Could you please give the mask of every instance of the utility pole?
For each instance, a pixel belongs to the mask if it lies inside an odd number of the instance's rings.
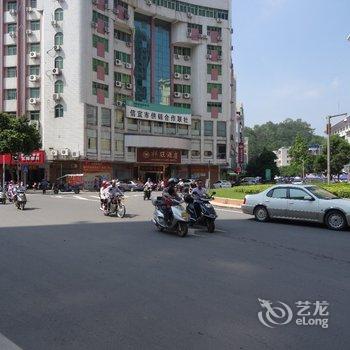
[[[341,113],[343,114],[331,115],[326,117],[327,123],[327,130],[326,128],[327,134],[327,182],[329,186],[331,179],[331,167],[330,163],[331,157],[331,149],[330,145],[331,133],[331,119],[337,117],[342,117],[347,116],[347,113]]]

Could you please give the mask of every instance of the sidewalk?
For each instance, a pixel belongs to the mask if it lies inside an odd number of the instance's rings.
[[[231,199],[227,198],[215,197],[214,195],[215,200],[211,201],[211,203],[215,206],[226,208],[237,209],[241,209],[241,205],[243,204],[243,200]]]

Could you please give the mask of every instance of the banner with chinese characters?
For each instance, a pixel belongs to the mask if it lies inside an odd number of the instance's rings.
[[[154,121],[161,122],[165,122],[186,125],[191,125],[191,117],[190,110],[185,109],[172,106],[160,105],[139,102],[133,101],[126,101],[126,116],[129,118]]]
[[[174,164],[180,164],[181,162],[181,150],[165,149],[140,148],[137,151],[137,161],[141,163],[153,163]]]
[[[16,159],[14,155],[9,154],[1,155],[0,158],[0,162],[2,165],[3,161],[6,165],[14,165],[18,164],[23,165],[44,165],[46,157],[45,156],[45,151],[43,150],[33,151],[30,155],[19,154],[18,158]]]

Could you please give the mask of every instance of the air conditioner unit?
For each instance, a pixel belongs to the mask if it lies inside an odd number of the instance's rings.
[[[184,93],[183,96],[183,98],[188,99],[192,98],[191,97],[191,94],[187,93]]]
[[[30,120],[28,124],[35,127],[36,130],[39,130],[39,121],[37,120]]]
[[[117,66],[121,66],[122,65],[122,61],[120,59],[116,59],[115,61],[115,65]]]
[[[59,68],[56,68],[52,69],[52,74],[55,75],[60,75],[61,74],[61,70]]]
[[[54,45],[53,49],[55,50],[53,51],[61,51],[61,46],[59,45]]]
[[[130,63],[126,63],[125,66],[125,68],[130,69],[132,68],[132,65]]]
[[[133,86],[131,83],[127,83],[126,85],[126,89],[131,90],[132,90]]]
[[[13,9],[9,10],[9,12],[11,16],[15,16],[17,14],[17,10],[16,9]]]
[[[218,58],[219,62],[220,61],[222,60],[222,56],[219,55]]]
[[[51,24],[53,27],[57,27],[58,25],[58,21],[57,20],[53,20],[52,19]]]
[[[205,40],[207,40],[208,36],[207,38],[207,35],[202,35],[201,38]]]
[[[179,59],[181,57],[177,54],[174,55],[175,59]]]
[[[26,7],[26,12],[30,13],[33,12],[33,8],[31,7]]]
[[[59,93],[54,93],[53,96],[53,100],[56,101],[60,101],[61,99],[61,94]]]
[[[153,5],[152,4],[152,1],[150,0],[146,0],[146,4],[149,6]]]
[[[79,158],[80,156],[80,152],[78,151],[72,151],[72,155],[71,153],[72,157],[73,158]]]
[[[26,35],[30,36],[31,35],[33,34],[32,30],[28,29],[26,31]]]
[[[50,152],[51,156],[56,157],[58,156],[58,151],[56,150],[51,150]]]
[[[30,104],[34,105],[39,103],[39,99],[37,98],[30,98],[29,101]]]
[[[115,81],[115,86],[121,88],[122,86],[122,82],[120,81]]]
[[[206,58],[210,60],[211,58],[211,54],[207,54],[206,57]]]
[[[222,21],[222,19],[220,18],[216,18],[217,23],[221,23]]]
[[[15,31],[11,31],[13,32],[9,32],[9,36],[12,38],[16,38],[17,35]]]
[[[29,53],[30,58],[37,58],[39,55],[39,53],[35,51],[33,51]]]
[[[174,97],[177,98],[181,98],[181,93],[179,92],[174,92]]]
[[[123,101],[116,101],[116,104],[118,107],[122,107],[123,105]]]
[[[185,74],[184,77],[185,80],[190,80],[191,76],[189,74]]]
[[[181,74],[176,72],[174,74],[174,78],[176,79],[180,79],[181,78]]]
[[[97,28],[97,23],[94,21],[91,22],[91,27],[93,28]]]
[[[187,12],[187,16],[188,18],[192,18],[192,13],[191,12]]]
[[[69,149],[62,149],[60,153],[62,156],[68,156],[69,154]]]
[[[190,60],[190,56],[186,55],[184,57],[185,62],[186,61]]]
[[[131,47],[132,46],[131,42],[127,41],[129,42],[126,42],[126,45],[127,47]]]
[[[31,82],[35,82],[39,80],[39,76],[37,75],[30,75],[29,78],[30,83]]]
[[[108,33],[110,32],[108,27],[106,26],[104,29],[106,34],[110,34]]]
[[[222,41],[222,37],[219,35],[218,37],[217,35],[217,40],[220,41]]]

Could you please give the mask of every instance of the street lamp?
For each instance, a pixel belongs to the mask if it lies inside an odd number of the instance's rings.
[[[330,160],[331,153],[330,150],[330,145],[331,127],[331,119],[334,118],[339,117],[343,117],[349,115],[346,113],[341,113],[343,114],[331,115],[326,117],[327,123],[327,130],[326,128],[327,134],[327,181],[328,185],[330,184],[331,176],[330,171],[331,173]]]

